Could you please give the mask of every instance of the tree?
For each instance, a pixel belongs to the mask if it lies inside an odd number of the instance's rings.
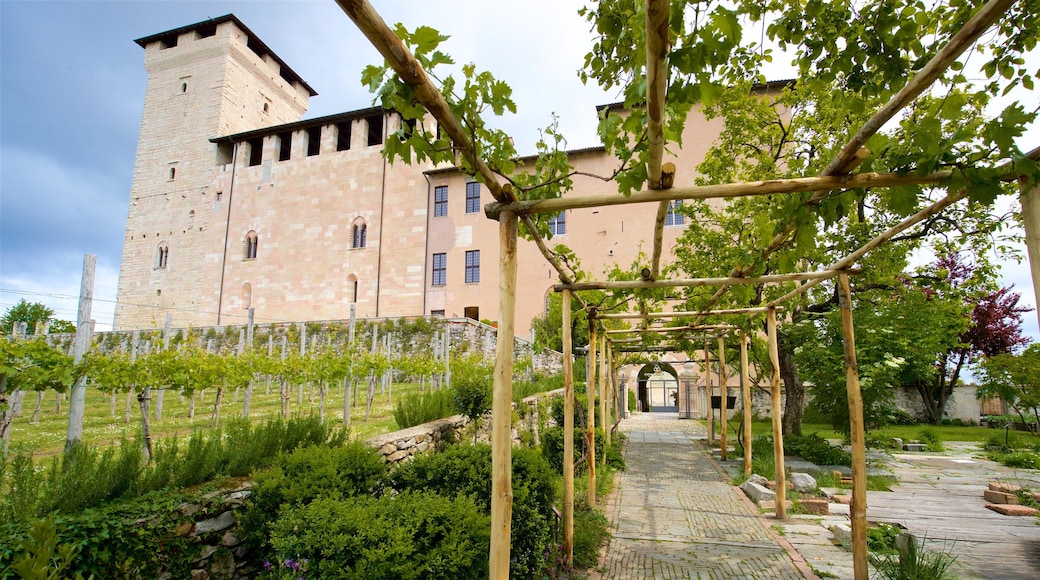
[[[64,392],[73,383],[74,371],[71,358],[60,350],[48,345],[46,341],[40,338],[31,340],[15,341],[0,337],[0,436],[3,452],[6,453],[14,418],[20,412],[21,404],[25,391],[35,390],[42,391],[49,389]]]
[[[1040,344],[1035,343],[1028,346],[1022,354],[1002,353],[982,359],[977,368],[980,386],[977,392],[977,398],[1000,398],[1009,404],[1022,419],[1026,423],[1025,413],[1032,412],[1033,421],[1040,423]]]
[[[49,333],[64,333],[75,332],[75,325],[70,322],[54,318],[54,311],[44,304],[35,302],[31,303],[22,298],[18,303],[10,307],[0,319],[0,332],[6,336],[11,334],[15,322],[22,322],[26,323],[27,334],[35,334],[38,325],[50,323]]]

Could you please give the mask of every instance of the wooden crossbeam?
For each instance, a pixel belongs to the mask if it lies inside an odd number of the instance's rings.
[[[573,291],[590,290],[609,290],[692,287],[767,284],[817,279],[818,278],[831,278],[837,275],[839,271],[825,270],[823,271],[749,277],[703,278],[695,279],[677,279],[653,281],[596,281],[554,285],[554,291],[560,292],[566,288]]]
[[[759,314],[766,313],[769,307],[750,307],[748,308],[741,308],[712,310],[690,311],[656,312],[643,314],[635,313],[597,314],[598,318],[603,319],[614,319],[616,320],[637,319],[673,318],[692,317],[700,317],[720,315],[736,315]],[[783,310],[781,307],[776,310]]]

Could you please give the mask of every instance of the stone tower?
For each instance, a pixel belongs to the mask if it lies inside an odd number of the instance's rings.
[[[135,40],[145,51],[144,61],[148,76],[121,263],[115,328],[144,328],[162,326],[166,312],[173,312],[176,326],[217,324],[230,205],[219,190],[220,173],[229,172],[236,155],[248,155],[248,145],[212,142],[215,137],[299,121],[307,109],[309,98],[317,93],[234,15],[227,15]]]

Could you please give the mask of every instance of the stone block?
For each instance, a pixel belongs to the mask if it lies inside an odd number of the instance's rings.
[[[424,441],[417,443],[417,444],[415,448],[417,453],[418,452],[423,452],[430,448],[430,442],[428,441]]]
[[[196,503],[192,503],[186,502],[181,504],[178,508],[178,510],[181,514],[190,516],[198,512],[201,506]]]
[[[847,504],[837,503],[829,503],[829,513],[832,515],[838,515],[851,516],[851,506]]]
[[[775,511],[776,505],[775,500],[766,500],[757,504],[760,509],[767,511]],[[792,502],[789,500],[785,500],[785,505],[788,511],[790,511],[792,507]]]
[[[763,501],[775,501],[775,493],[759,484],[754,483],[749,480],[742,484],[741,488],[747,496],[757,503],[761,503]]]
[[[397,448],[395,444],[391,442],[392,443],[387,443],[381,446],[379,450],[381,454],[385,456],[389,455],[395,452]]]
[[[193,569],[190,573],[190,580],[210,580],[210,575],[206,570],[198,569]]]
[[[195,526],[195,536],[212,532],[222,531],[227,529],[236,524],[236,519],[232,511],[227,511],[215,518],[197,522]]]
[[[993,491],[1007,493],[1016,493],[1021,490],[1021,486],[1000,482],[993,482],[988,485],[988,490]]]
[[[235,534],[233,530],[227,530],[222,537],[221,544],[227,547],[231,547],[239,545],[241,541]]]
[[[766,478],[758,474],[753,474],[746,480],[748,481],[764,487],[765,487],[768,481]]]
[[[920,443],[904,443],[902,447],[904,451],[915,452],[921,452],[925,450],[925,445]]]
[[[1009,493],[987,489],[984,492],[984,498],[987,503],[1000,504],[1015,505],[1019,504],[1018,496],[1013,493]]]
[[[800,499],[799,503],[804,511],[809,514],[816,515],[830,515],[829,502],[825,499]]]
[[[988,503],[985,507],[1003,515],[1014,516],[1034,516],[1040,513],[1037,509],[1019,505],[994,504]]]
[[[396,452],[395,452],[386,457],[387,461],[393,463],[397,462],[411,454],[408,450],[401,450]]]
[[[790,477],[790,481],[796,491],[803,492],[810,492],[816,489],[817,483],[815,479],[811,475],[804,473],[792,473]]]
[[[186,521],[187,522],[182,522],[176,526],[175,531],[176,536],[185,536],[189,535],[192,531],[194,526],[194,522]]]
[[[416,442],[415,438],[409,438],[398,442],[397,444],[397,448],[402,450],[404,449],[408,449],[415,446]]]
[[[852,495],[836,495],[832,497],[835,502],[848,505],[851,505]]]
[[[851,526],[845,523],[839,523],[830,526],[830,530],[835,541],[843,546],[849,547],[852,545]]]

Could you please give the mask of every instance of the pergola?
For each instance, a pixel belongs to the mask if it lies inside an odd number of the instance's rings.
[[[926,91],[954,61],[1007,12],[1016,0],[992,0],[985,4],[918,73],[862,126],[818,176],[693,187],[672,187],[676,167],[663,161],[665,141],[664,127],[669,37],[669,0],[646,0],[647,139],[649,144],[647,167],[649,188],[629,195],[572,196],[538,200],[521,200],[475,152],[474,143],[419,63],[366,0],[336,0],[341,7],[378,50],[401,79],[414,89],[414,96],[434,118],[496,200],[486,207],[487,216],[500,222],[499,327],[494,376],[492,443],[493,463],[490,568],[492,578],[509,577],[511,505],[512,500],[510,430],[516,291],[518,223],[522,221],[545,258],[559,274],[560,282],[554,289],[562,293],[565,391],[563,528],[565,550],[569,557],[573,544],[573,437],[574,422],[573,353],[570,325],[572,293],[583,290],[633,290],[655,288],[717,287],[704,309],[694,312],[601,313],[590,310],[589,369],[601,368],[598,384],[588,386],[589,503],[595,503],[594,394],[600,390],[600,422],[606,426],[605,377],[610,376],[616,351],[647,350],[621,337],[631,333],[683,333],[696,340],[719,340],[720,367],[725,368],[723,337],[735,329],[729,326],[692,324],[676,327],[649,327],[651,319],[765,315],[771,367],[770,385],[776,465],[776,518],[786,518],[783,445],[780,417],[780,376],[776,337],[777,313],[785,303],[825,281],[836,278],[844,342],[844,361],[851,427],[853,484],[851,512],[855,579],[868,577],[866,534],[866,478],[863,409],[856,359],[849,276],[857,273],[856,262],[873,249],[968,196],[966,189],[948,195],[900,222],[841,259],[818,271],[748,277],[755,264],[735,264],[728,278],[660,279],[663,230],[669,203],[674,200],[702,199],[817,192],[804,203],[817,206],[831,191],[858,188],[937,184],[953,175],[949,170],[924,174],[852,173],[869,154],[862,145],[911,101]],[[636,203],[658,203],[650,267],[641,271],[642,280],[577,282],[538,234],[531,216],[566,210]],[[1035,292],[1040,286],[1040,187],[1023,180],[1020,199]],[[756,308],[712,309],[732,286],[774,284],[796,281],[803,282],[791,291]],[[750,472],[750,384],[747,357],[748,334],[739,332],[744,407],[745,473]],[[637,319],[644,323],[638,330],[597,332],[597,319]],[[797,228],[792,221],[758,253],[762,261],[778,250]],[[1020,178],[1011,164],[1000,169],[1007,182]],[[1027,155],[1040,160],[1039,147]],[[725,425],[720,433],[725,447]]]

